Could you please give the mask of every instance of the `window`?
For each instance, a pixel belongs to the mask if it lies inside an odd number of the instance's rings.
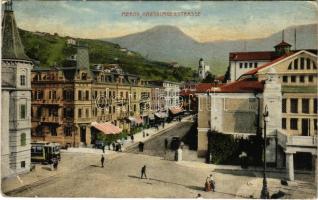
[[[248,67],[248,63],[244,63],[244,68],[247,68]]]
[[[26,162],[25,161],[21,161],[20,166],[21,164],[21,168],[25,168],[26,166]]]
[[[26,119],[26,106],[27,105],[24,104],[20,105],[20,119]]]
[[[134,103],[133,109],[135,113],[137,109],[136,110],[136,105]]]
[[[295,59],[294,62],[294,69],[297,70],[298,68],[298,59]]]
[[[298,99],[296,99],[292,98],[291,100],[290,98],[290,112],[293,113],[298,113]]]
[[[65,127],[64,130],[64,135],[67,136],[72,136],[72,127]]]
[[[49,99],[52,99],[52,91],[49,91]]]
[[[290,129],[294,130],[298,130],[298,119],[296,118],[291,118],[290,121]]]
[[[304,83],[304,76],[303,75],[299,77],[299,81],[303,83]]]
[[[52,99],[56,99],[56,91],[52,91]]]
[[[111,96],[112,92],[110,90],[109,92],[109,98],[111,98]]]
[[[282,99],[282,113],[286,113],[286,99]]]
[[[291,82],[296,82],[296,76],[291,76]]]
[[[317,113],[317,98],[315,98],[314,100],[314,104],[313,107],[314,105],[313,111],[314,109],[314,113]]]
[[[112,108],[111,110],[111,105],[109,108],[109,114],[111,114]]]
[[[82,109],[78,109],[78,118],[81,118],[82,116]]]
[[[309,113],[309,99],[302,99],[302,113]]]
[[[302,58],[300,58],[300,69],[304,69],[304,64],[305,60],[302,56]]]
[[[78,100],[82,100],[82,91],[78,91]]]
[[[89,115],[89,109],[86,109],[86,116],[88,119]]]
[[[134,97],[135,100],[137,98],[136,93],[135,91],[133,95]]]
[[[21,146],[25,146],[26,144],[26,133],[22,133],[20,137],[20,144]]]
[[[257,68],[258,67],[258,63],[255,62],[254,64],[254,68]]]
[[[88,99],[89,101],[89,91],[86,91],[85,96],[87,101]]]
[[[82,73],[82,80],[87,80],[87,73]]]
[[[283,76],[283,82],[286,83],[288,82],[288,76]]]
[[[314,119],[314,130],[317,130],[317,119]],[[316,133],[317,135],[317,132]]]
[[[286,118],[282,118],[282,129],[286,129]]]
[[[312,68],[310,66],[310,59],[308,57],[306,60],[306,68],[308,69]]]
[[[20,75],[20,84],[21,86],[25,86],[26,84],[26,76],[24,75]]]
[[[253,67],[253,63],[249,63],[249,68],[252,68]]]
[[[292,63],[290,63],[288,67],[288,70],[291,70],[292,68]]]
[[[315,61],[312,61],[313,65],[313,69],[317,69],[317,67]]]
[[[313,75],[309,75],[311,76],[308,76],[308,82],[313,82]]]
[[[50,126],[51,136],[57,136],[56,127],[54,126]]]
[[[123,92],[120,92],[120,97],[123,98]]]
[[[243,63],[239,63],[239,67],[242,68],[243,67]]]
[[[116,109],[115,110],[115,106],[113,106],[113,113],[115,113]]]

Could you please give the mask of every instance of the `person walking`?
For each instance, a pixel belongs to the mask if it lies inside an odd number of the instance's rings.
[[[105,143],[104,145],[103,143],[102,148],[103,153],[105,153]]]
[[[164,143],[165,141],[165,149],[169,148],[168,147],[168,139],[166,137]]]
[[[210,176],[210,183],[212,191],[215,192],[215,181],[211,173]]]
[[[57,170],[58,164],[58,160],[55,156],[53,159],[53,166],[54,170]]]
[[[104,155],[102,155],[101,160],[101,165],[102,169],[104,166],[104,162],[105,160]]]
[[[142,180],[144,175],[147,180],[146,171],[146,165],[144,165],[141,169],[141,178]]]
[[[134,141],[134,135],[132,133],[130,137],[133,144]]]

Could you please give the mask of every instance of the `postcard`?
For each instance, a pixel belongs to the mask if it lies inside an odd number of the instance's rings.
[[[270,198],[309,199],[317,198],[317,44],[317,2],[313,1],[29,1],[7,0],[2,2],[1,73],[1,186],[3,198],[15,197],[114,198],[201,198],[215,199],[249,198],[266,199]]]

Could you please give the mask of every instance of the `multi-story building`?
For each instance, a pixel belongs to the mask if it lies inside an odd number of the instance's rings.
[[[179,96],[180,90],[180,84],[175,82],[167,81],[151,81],[151,85],[152,84],[154,88],[159,88],[159,92],[160,96],[158,97],[161,98],[161,105],[159,105],[161,110],[166,112],[167,115],[169,112],[169,110],[175,112],[180,112],[183,110],[181,109],[180,108],[180,94]],[[165,98],[162,98],[160,97],[163,93],[164,97]],[[160,106],[164,105],[163,106],[163,107]],[[173,113],[176,114],[178,113]]]
[[[20,173],[28,172],[30,170],[31,154],[30,137],[31,139],[31,117],[30,113],[31,107],[31,70],[33,66],[30,58],[25,54],[16,23],[14,13],[12,9],[12,2],[8,1],[5,5],[2,24],[2,44],[1,75],[2,79],[1,88],[1,166],[1,178],[6,177]]]
[[[229,55],[229,64],[230,74],[228,82],[232,82],[236,80],[242,75],[251,70],[263,65],[271,62],[280,57],[281,57],[281,52],[288,48],[289,52],[296,52],[300,50],[291,50],[291,45],[284,41],[282,41],[282,42],[274,46],[274,51],[268,51],[246,52],[231,52]],[[311,52],[314,50],[306,50]]]
[[[36,68],[32,71],[32,138],[35,140],[42,140],[61,143],[59,144],[77,147],[81,145],[88,146],[94,144],[96,137],[96,131],[93,132],[95,123],[110,122],[123,130],[130,131],[130,125],[127,119],[141,118],[147,122],[147,117],[150,111],[150,97],[151,89],[147,81],[142,80],[137,76],[123,73],[117,66],[115,70],[109,69],[109,66],[98,66],[93,69],[89,68],[88,52],[86,47],[78,45],[77,50],[76,60],[70,60],[67,66],[58,68],[58,67],[48,69]]]
[[[266,127],[269,142],[267,148],[267,162],[281,168],[285,166],[288,172],[288,179],[294,180],[294,168],[309,168],[314,167],[317,176],[317,86],[317,54],[308,51],[302,50],[295,52],[290,52],[290,45],[276,53],[281,56],[270,62],[244,73],[237,81],[217,87],[212,87],[210,94],[203,93],[199,95],[198,132],[198,155],[202,156],[206,154],[208,149],[208,131],[215,130],[227,134],[238,135],[243,136],[254,135],[264,127],[263,120],[264,107],[268,107],[269,119]]]

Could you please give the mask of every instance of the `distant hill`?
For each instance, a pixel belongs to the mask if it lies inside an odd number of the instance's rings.
[[[121,48],[118,44],[99,40],[82,39],[76,38],[77,41],[88,45],[90,62],[90,65],[104,63],[119,63],[126,72],[139,75],[145,79],[152,80],[161,80],[180,81],[192,79],[194,71],[185,67],[173,68],[169,63],[161,62],[145,59],[141,54]],[[52,35],[47,33],[31,32],[19,29],[22,42],[24,45],[26,53],[32,59],[40,61],[40,66],[42,67],[61,66],[66,58],[76,53],[76,49],[72,46],[66,44],[67,38],[56,35]]]
[[[171,62],[175,61],[184,66],[195,68],[197,67],[199,59],[202,57],[208,65],[212,68],[212,72],[219,75],[224,74],[228,65],[228,56],[229,52],[238,51],[264,51],[273,50],[273,46],[277,45],[282,39],[281,31],[264,38],[248,40],[218,41],[202,43],[198,42],[183,32],[178,28],[174,26],[156,26],[146,31],[121,37],[104,39],[106,41],[110,41],[118,44],[131,50],[138,52],[145,57],[150,59],[163,61],[167,62]],[[310,24],[308,25],[304,25],[292,27],[285,29],[285,41],[286,41],[294,46],[294,30],[296,27],[297,33],[297,49],[317,49],[317,24]],[[210,35],[214,33],[206,33]]]

